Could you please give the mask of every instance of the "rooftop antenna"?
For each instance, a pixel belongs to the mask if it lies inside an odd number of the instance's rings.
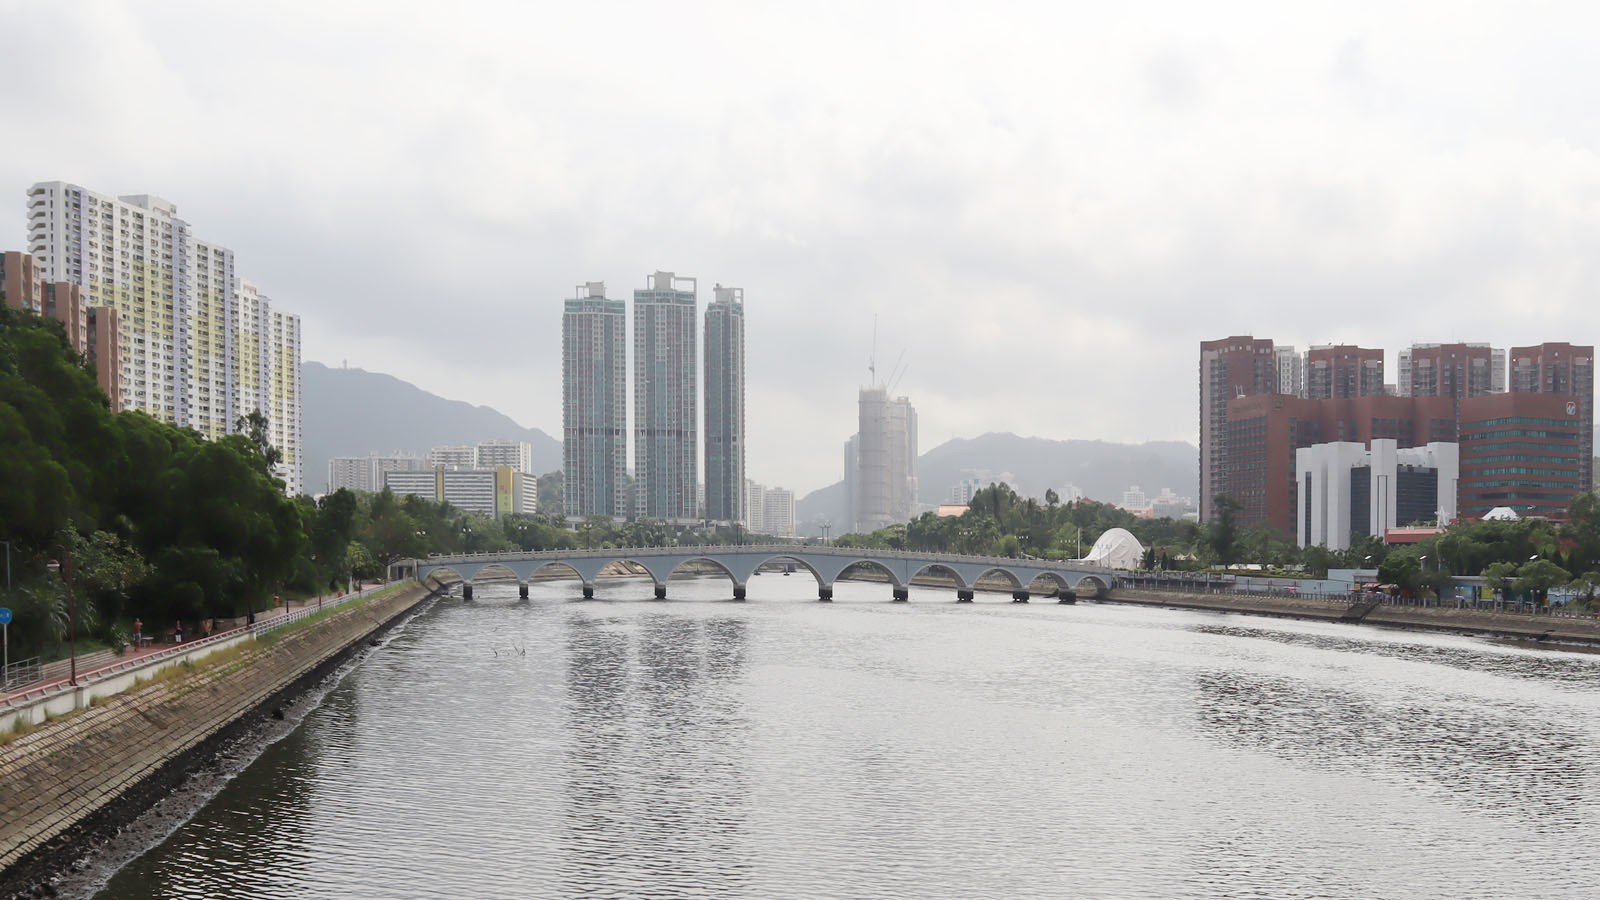
[[[892,394],[894,387],[903,375],[905,370],[902,366],[905,350],[902,349],[894,367],[891,370],[891,375],[886,384],[886,393]]]
[[[875,313],[874,318],[873,334],[871,354],[869,357],[869,373],[870,377],[869,386],[876,387],[876,369],[875,365],[876,353],[876,344],[877,316]]]

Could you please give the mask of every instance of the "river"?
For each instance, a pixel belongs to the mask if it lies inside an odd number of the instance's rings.
[[[511,584],[478,586],[474,602],[448,597],[417,617],[346,675],[288,736],[268,747],[179,828],[112,876],[101,898],[746,898],[1293,897],[1592,898],[1600,881],[1600,656],[1506,646],[1466,637],[1105,605],[1013,604],[1002,594],[958,606],[948,591],[912,589],[912,603],[890,604],[888,585],[839,582],[834,604],[817,603],[809,575],[752,578],[749,602],[733,603],[727,579],[673,580],[668,602],[651,602],[648,580],[601,581],[599,601],[580,600],[576,582],[537,582],[524,602]]]

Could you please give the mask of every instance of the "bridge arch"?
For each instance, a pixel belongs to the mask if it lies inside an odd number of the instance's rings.
[[[1065,593],[1071,591],[1071,586],[1066,577],[1056,571],[1045,571],[1035,574],[1032,579],[1023,589],[1033,593],[1044,593],[1036,588],[1046,586],[1052,587],[1059,593]]]
[[[497,576],[504,577],[508,576],[512,580],[521,583],[522,579],[509,565],[499,562],[488,562],[478,567],[471,577],[466,580],[470,583],[474,583],[480,578],[487,576]]]
[[[1010,583],[1013,590],[1018,591],[1024,590],[1027,586],[1019,576],[1008,568],[1000,566],[992,566],[979,573],[974,580],[974,584],[993,573],[998,573],[1004,576]]]
[[[823,587],[831,585],[852,568],[858,566],[882,572],[896,589],[905,587],[892,568],[880,561],[866,557],[855,558],[843,557],[839,566],[834,570],[831,577],[822,582]]]
[[[561,561],[551,561],[539,565],[532,570],[529,575],[529,580],[546,570],[563,570],[582,581],[586,580],[581,572],[569,563]]]
[[[954,567],[940,563],[930,563],[911,572],[907,583],[925,574],[931,576],[952,578],[955,582],[958,590],[970,590],[972,587]]]
[[[1080,577],[1073,587],[1073,591],[1081,596],[1086,594],[1093,597],[1104,597],[1109,591],[1111,586],[1106,578],[1095,574],[1088,574]]]
[[[686,565],[699,562],[709,563],[728,577],[735,587],[741,586],[742,582],[735,572],[724,563],[709,556],[688,556],[675,564],[667,574],[669,578]]]
[[[832,582],[825,582],[823,574],[811,563],[799,556],[778,554],[765,558],[752,568],[752,575],[762,567],[775,562],[792,563],[806,570],[817,580],[819,587]]]

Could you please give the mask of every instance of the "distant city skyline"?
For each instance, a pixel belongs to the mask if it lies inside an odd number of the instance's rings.
[[[830,18],[771,8],[704,21],[676,9],[580,4],[556,19],[514,4],[412,9],[402,16],[306,5],[303,16],[252,6],[103,2],[0,5],[9,86],[0,108],[30,133],[0,158],[0,194],[12,197],[9,249],[21,249],[27,225],[19,202],[30,183],[49,178],[166,196],[249,263],[249,275],[302,315],[305,359],[381,372],[559,434],[560,340],[536,298],[564,297],[575,273],[631,273],[669,266],[744,287],[760,299],[763,323],[747,340],[751,476],[806,492],[838,480],[838,443],[855,429],[851,400],[866,374],[876,313],[880,359],[906,354],[903,391],[917,398],[924,447],[992,431],[1066,439],[1194,441],[1196,401],[1192,386],[1196,340],[1252,330],[1298,346],[1351,343],[1395,349],[1417,342],[1596,343],[1600,228],[1587,199],[1600,187],[1600,127],[1585,86],[1600,79],[1588,34],[1600,12],[1582,4],[1391,7],[1159,3],[1130,8],[922,6],[911,30],[895,6],[862,5],[842,30]],[[700,47],[665,70],[646,61],[663,45]],[[1095,383],[1060,403],[1071,361]],[[813,53],[823,44],[844,64],[818,68]],[[257,35],[220,51],[216,35]],[[593,65],[602,35],[611,65]],[[218,135],[246,136],[218,154]]]

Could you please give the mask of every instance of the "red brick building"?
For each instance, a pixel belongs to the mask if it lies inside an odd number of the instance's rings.
[[[1212,501],[1215,495],[1223,492],[1220,486],[1223,478],[1222,463],[1227,454],[1229,404],[1236,397],[1276,393],[1278,389],[1277,360],[1272,340],[1235,336],[1219,340],[1202,342],[1199,370],[1199,516],[1201,521],[1209,521],[1214,515]]]
[[[1400,449],[1456,440],[1456,423],[1450,398],[1411,398],[1376,395],[1332,400],[1311,400],[1282,395],[1241,397],[1229,402],[1226,451],[1219,494],[1226,494],[1241,504],[1238,521],[1245,526],[1267,521],[1289,536],[1297,533],[1296,450],[1324,442],[1347,441],[1368,444],[1375,438],[1393,438]]]
[[[1594,430],[1594,346],[1573,346],[1566,343],[1545,343],[1535,346],[1513,348],[1510,357],[1509,387],[1513,393],[1550,394],[1572,398],[1577,403],[1580,423],[1581,490],[1593,490]]]
[[[1522,392],[1489,395],[1462,400],[1460,406],[1460,481],[1457,492],[1461,517],[1476,518],[1499,506],[1510,507],[1520,515],[1564,518],[1571,500],[1581,491],[1585,461],[1591,459],[1582,436],[1593,433],[1583,421],[1579,402],[1570,395]]]
[[[1347,345],[1311,347],[1307,354],[1305,376],[1306,396],[1311,399],[1343,399],[1384,394],[1384,351]]]

